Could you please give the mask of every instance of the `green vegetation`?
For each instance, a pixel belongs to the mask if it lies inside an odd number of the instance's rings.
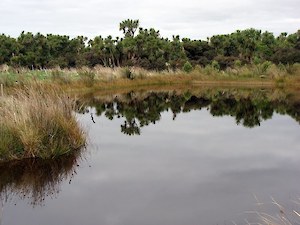
[[[41,86],[32,86],[17,89],[13,96],[0,97],[0,160],[7,160],[38,157],[39,158],[52,158],[61,155],[67,154],[84,146],[85,142],[85,137],[75,118],[74,112],[75,106],[74,101],[67,96],[63,95],[53,88],[46,90]]]
[[[292,65],[277,65],[267,62],[261,64],[249,65],[237,65],[232,68],[228,68],[224,71],[220,70],[219,63],[213,60],[212,64],[205,67],[196,66],[193,68],[191,64],[187,61],[181,70],[171,71],[166,70],[162,71],[144,70],[146,69],[135,67],[117,67],[113,68],[98,66],[92,68],[84,67],[76,69],[60,69],[58,68],[43,70],[18,69],[10,67],[6,67],[7,71],[0,70],[0,84],[4,84],[4,92],[11,93],[12,87],[19,88],[34,83],[38,83],[45,86],[50,85],[59,86],[65,90],[92,89],[97,90],[108,89],[131,88],[141,86],[150,86],[182,85],[203,84],[207,83],[243,85],[248,84],[276,86],[300,86],[300,64],[296,63]]]
[[[148,29],[140,28],[138,20],[128,20],[122,21],[119,25],[119,30],[123,32],[123,38],[104,37],[98,36],[90,40],[82,36],[71,38],[65,35],[21,33],[17,38],[9,37],[4,34],[0,35],[0,82],[4,87],[4,96],[0,96],[0,160],[6,160],[33,157],[47,158],[65,154],[84,145],[85,139],[79,127],[73,114],[74,105],[70,99],[53,91],[52,86],[74,91],[84,88],[96,90],[103,89],[111,89],[134,88],[144,86],[158,86],[179,85],[187,86],[213,82],[221,84],[233,82],[245,82],[249,84],[275,86],[300,86],[300,31],[290,35],[283,33],[276,37],[271,33],[253,29],[244,30],[225,35],[216,35],[206,40],[193,40],[173,35],[172,39],[161,37],[160,32],[152,28]],[[134,123],[129,119],[123,128],[124,132]],[[40,85],[38,89],[25,88],[35,86]]]
[[[283,33],[276,37],[271,33],[253,29],[244,30],[225,35],[216,35],[205,40],[194,40],[174,36],[170,39],[161,37],[160,32],[152,28],[146,29],[139,27],[139,20],[123,20],[119,25],[119,30],[123,32],[123,38],[109,36],[105,38],[99,36],[89,40],[85,37],[81,36],[72,39],[65,35],[21,33],[19,37],[15,38],[0,34],[0,83],[6,87],[18,85],[30,84],[32,80],[54,82],[60,85],[70,85],[103,88],[131,85],[173,84],[207,80],[234,80],[271,80],[276,85],[295,84],[299,83],[300,65],[300,31],[292,34]],[[126,80],[135,80],[135,84]],[[136,81],[146,79],[147,81]]]
[[[193,70],[193,66],[187,61],[184,65],[183,67],[183,71],[187,73],[189,73]]]
[[[150,70],[171,70],[182,69],[187,60],[193,67],[198,66],[204,67],[209,66],[223,70],[231,68],[235,65],[252,65],[263,64],[290,65],[300,62],[300,30],[292,34],[282,33],[276,37],[271,32],[253,29],[239,30],[231,34],[219,35],[212,36],[206,40],[192,40],[188,38],[184,38],[174,35],[172,39],[161,37],[160,32],[154,28],[146,29],[139,26],[139,20],[127,20],[120,22],[119,30],[123,31],[123,38],[109,36],[107,37],[98,36],[90,40],[86,37],[80,36],[74,38],[64,35],[49,34],[45,35],[39,33],[35,34],[23,32],[16,38],[11,37],[4,34],[0,35],[0,65],[5,64],[15,68],[26,67],[30,69],[46,69],[59,67],[64,68],[79,68],[83,66],[92,67],[99,65],[106,67],[138,67]],[[264,72],[264,66],[260,72]]]

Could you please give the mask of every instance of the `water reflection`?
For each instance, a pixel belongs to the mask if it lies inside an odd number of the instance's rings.
[[[28,202],[33,206],[42,205],[46,197],[55,197],[59,191],[59,187],[61,182],[68,179],[70,183],[72,178],[76,173],[76,169],[78,165],[78,162],[81,157],[81,152],[76,152],[76,153],[59,157],[54,159],[50,159],[46,160],[42,159],[27,159],[19,161],[8,162],[0,163],[0,196],[2,200],[7,201],[11,200],[15,196],[21,199],[28,199]]]
[[[299,102],[297,95],[279,90],[238,90],[232,89],[223,89],[132,92],[124,94],[101,95],[95,94],[85,96],[78,105],[85,104],[77,118],[88,129],[89,139],[88,150],[91,154],[87,164],[80,162],[80,171],[77,166],[80,155],[48,163],[44,161],[39,164],[35,161],[13,166],[13,164],[1,165],[0,171],[0,185],[3,198],[13,196],[15,192],[23,200],[11,201],[4,205],[3,225],[10,224],[40,224],[49,225],[54,224],[91,225],[95,224],[116,225],[145,225],[218,224],[245,224],[245,217],[250,223],[257,222],[257,215],[245,215],[245,212],[255,210],[255,194],[260,202],[269,203],[271,195],[280,203],[286,205],[291,200],[298,199],[300,182],[299,123]],[[28,207],[27,198],[34,205],[45,204],[45,207]],[[267,211],[271,215],[276,215],[277,211]],[[49,200],[46,196],[50,195],[57,198]],[[243,126],[253,127],[260,125],[254,129],[248,129]],[[72,178],[72,185],[67,182]]]
[[[293,99],[294,95],[285,93],[281,90],[265,89],[238,90],[234,89],[210,89],[196,92],[191,90],[180,92],[173,91],[169,92],[132,92],[124,94],[110,96],[110,97],[88,95],[84,98],[86,103],[85,107],[80,111],[83,113],[89,112],[89,107],[95,108],[97,116],[105,115],[110,120],[121,117],[125,119],[121,127],[121,132],[128,135],[139,135],[141,132],[141,128],[150,124],[154,124],[159,121],[163,112],[171,110],[174,121],[178,114],[207,108],[212,116],[230,116],[235,118],[237,125],[242,125],[249,128],[260,126],[262,121],[272,118],[274,112],[284,115],[287,114],[300,123],[300,102]]]

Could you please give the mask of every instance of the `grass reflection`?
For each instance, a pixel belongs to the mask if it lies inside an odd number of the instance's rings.
[[[82,158],[81,153],[79,151],[73,154],[65,155],[52,159],[42,159],[38,158],[32,159],[28,159],[6,162],[0,164],[0,193],[2,200],[7,201],[11,200],[13,196],[17,196],[21,199],[28,199],[29,203],[34,206],[38,205],[42,205],[46,197],[55,197],[58,193],[60,189],[60,183],[65,180],[71,180],[76,173],[76,169],[81,158]]]

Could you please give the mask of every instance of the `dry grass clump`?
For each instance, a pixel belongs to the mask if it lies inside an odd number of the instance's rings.
[[[49,71],[50,77],[52,80],[52,81],[56,82],[60,84],[70,84],[72,80],[71,76],[66,73],[68,72],[65,72],[59,69],[54,69]]]
[[[85,136],[77,121],[73,111],[75,107],[74,101],[69,98],[65,95],[61,95],[55,88],[44,90],[42,86],[38,87],[31,86],[23,89],[17,89],[14,96],[0,97],[0,160],[6,160],[38,157],[39,158],[51,158],[68,153],[74,150],[81,148],[85,143]]]
[[[0,65],[0,72],[6,72],[6,74],[9,70],[9,66],[7,64],[4,64]]]
[[[94,77],[98,80],[109,80],[109,81],[121,78],[122,76],[122,68],[118,67],[115,68],[105,67],[98,65],[92,69],[96,76]]]
[[[96,76],[95,77],[96,80],[100,80],[110,81],[118,79],[131,79],[129,80],[138,79],[144,79],[163,74],[163,72],[159,72],[147,70],[139,67],[114,67],[116,68],[105,67],[97,65],[92,69],[90,71],[94,72]]]

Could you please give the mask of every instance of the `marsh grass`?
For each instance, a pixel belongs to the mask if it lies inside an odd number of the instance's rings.
[[[75,103],[68,96],[63,94],[58,90],[54,88],[50,88],[46,89],[42,86],[36,85],[16,89],[15,94],[11,96],[1,97],[0,100],[0,160],[7,160],[27,158],[51,158],[71,152],[84,146],[85,142],[85,136],[77,121],[74,113]]]
[[[204,82],[234,82],[238,81],[245,82],[272,82],[274,86],[279,85],[300,86],[300,64],[288,65],[276,65],[269,62],[268,61],[256,64],[243,65],[238,62],[235,65],[224,70],[220,70],[219,64],[215,61],[213,63],[205,66],[205,67],[197,65],[187,73],[183,70],[176,70],[152,71],[137,67],[127,67],[123,68],[119,67],[112,68],[100,66],[96,66],[92,68],[87,67],[66,69],[57,68],[41,70],[32,70],[21,68],[14,68],[3,66],[4,69],[0,70],[0,82],[6,88],[29,85],[33,82],[37,82],[45,84],[49,83],[65,89],[100,88],[110,89],[113,88],[118,88],[126,86],[168,85],[173,84],[190,84],[195,81]]]
[[[58,83],[61,84],[70,84],[71,82],[71,77],[69,76],[61,70],[57,69],[55,70],[50,71],[50,77],[53,81]]]
[[[95,83],[95,76],[96,76],[94,72],[90,71],[82,71],[81,73],[81,71],[77,74],[79,74],[80,79],[83,83],[84,84],[88,87],[92,87]]]

